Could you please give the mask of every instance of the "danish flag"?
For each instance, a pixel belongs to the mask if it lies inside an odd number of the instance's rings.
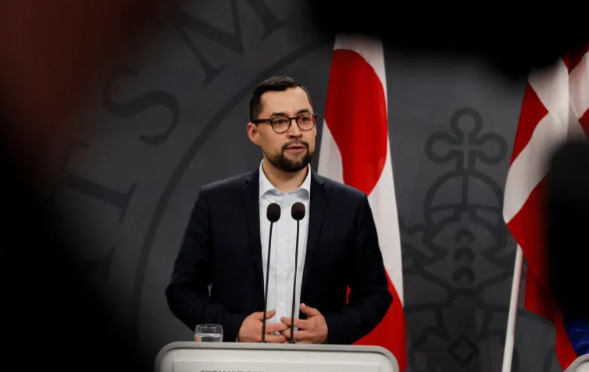
[[[406,333],[403,306],[403,282],[401,249],[397,209],[388,131],[386,77],[383,45],[379,40],[360,36],[337,35],[335,43],[327,93],[326,109],[321,141],[318,173],[361,190],[367,195],[376,225],[379,243],[387,275],[388,285],[393,301],[385,317],[373,331],[355,344],[386,347],[395,357],[402,372],[406,369]]]

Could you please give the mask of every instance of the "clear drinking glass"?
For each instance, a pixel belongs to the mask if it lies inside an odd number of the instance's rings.
[[[221,325],[211,324],[204,324],[200,325],[197,325],[195,329],[195,342],[222,342],[223,338],[223,330]]]

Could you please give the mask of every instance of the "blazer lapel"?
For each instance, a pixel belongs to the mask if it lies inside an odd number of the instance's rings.
[[[243,187],[243,194],[245,209],[245,214],[249,235],[249,242],[248,246],[254,267],[254,271],[256,279],[256,290],[258,297],[263,299],[263,282],[262,251],[260,235],[259,197],[259,168],[249,174]]]
[[[309,278],[309,271],[312,265],[313,260],[313,256],[316,251],[316,247],[321,231],[327,205],[328,190],[326,189],[322,178],[313,171],[311,177],[312,175],[311,183],[309,221],[307,244],[303,274],[301,297],[305,291],[305,287]]]

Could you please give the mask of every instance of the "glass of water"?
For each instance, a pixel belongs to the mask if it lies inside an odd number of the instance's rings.
[[[223,330],[221,325],[211,324],[204,324],[200,325],[197,325],[195,329],[195,342],[222,342],[223,338]]]

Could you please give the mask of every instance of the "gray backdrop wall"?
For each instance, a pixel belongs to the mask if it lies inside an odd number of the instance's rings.
[[[91,239],[84,239],[76,258],[117,318],[151,359],[168,342],[192,339],[192,332],[171,315],[163,295],[199,185],[255,168],[259,163],[262,153],[246,139],[247,100],[253,86],[270,75],[283,74],[297,78],[309,87],[322,123],[333,41],[314,32],[301,5],[295,0],[219,0],[184,6],[179,17],[162,27],[142,49],[130,52],[131,57],[105,84],[91,109],[80,120],[92,123],[92,129],[72,139],[72,148],[64,164],[62,182],[56,196],[62,226],[76,234],[83,228]],[[513,268],[515,245],[501,218],[503,190],[526,81],[512,82],[475,60],[444,60],[430,56],[409,56],[387,49],[386,59],[390,136],[402,235],[409,370],[415,372],[465,371],[500,372]],[[513,371],[559,371],[554,352],[554,331],[545,320],[520,309]]]

